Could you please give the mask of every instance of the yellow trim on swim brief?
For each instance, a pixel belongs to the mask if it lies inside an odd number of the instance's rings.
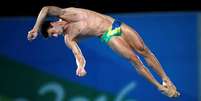
[[[108,43],[113,36],[121,36],[122,34],[120,26],[112,30],[112,26],[110,27],[109,27],[107,31],[103,34],[101,38],[103,42],[104,41],[106,43]]]

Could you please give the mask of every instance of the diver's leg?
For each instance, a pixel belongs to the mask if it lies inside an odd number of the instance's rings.
[[[139,35],[138,33],[128,26],[124,24],[121,27],[122,32],[124,33],[123,36],[122,36],[133,49],[144,57],[148,65],[154,69],[156,73],[160,76],[163,81],[163,86],[174,91],[175,91],[175,96],[180,95],[178,94],[180,93],[176,92],[176,88],[164,71],[162,67],[157,59],[154,55],[147,47],[144,43],[142,39]]]
[[[136,32],[131,28],[128,26],[124,24],[123,23],[121,27],[123,34],[124,32],[123,37],[129,44],[133,49],[142,55],[143,55],[148,65],[150,65],[162,79],[164,79],[168,78],[166,74],[162,68],[162,67],[159,62],[151,51],[149,50],[148,49],[145,45],[142,39],[137,32]]]
[[[129,60],[133,63],[136,70],[150,82],[156,87],[159,88],[161,88],[162,84],[161,86],[152,75],[147,68],[146,68],[138,57],[139,56],[135,55],[130,47],[122,37],[118,36],[119,37],[115,36],[108,42],[108,44],[114,51],[118,53],[125,58]]]

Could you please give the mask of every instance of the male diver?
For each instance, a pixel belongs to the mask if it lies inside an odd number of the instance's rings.
[[[77,66],[76,74],[79,76],[83,76],[86,74],[85,67],[86,62],[84,57],[77,43],[78,37],[96,36],[98,37],[114,50],[116,52],[133,63],[136,70],[143,76],[161,92],[169,97],[178,97],[180,94],[174,85],[164,71],[158,60],[145,44],[139,34],[133,29],[124,23],[113,18],[109,16],[101,14],[100,13],[85,9],[72,7],[66,8],[62,8],[54,6],[44,6],[41,10],[38,16],[35,24],[32,30],[29,31],[27,37],[29,41],[35,40],[39,32],[41,32],[45,38],[51,37],[52,36],[56,37],[63,34],[65,43],[72,51],[74,55],[76,60]],[[153,68],[154,71],[158,74],[162,81],[162,84],[158,82],[144,65],[139,58],[135,53],[136,52],[143,56],[149,66]],[[57,17],[61,20],[57,21],[48,21],[44,20],[49,16]]]

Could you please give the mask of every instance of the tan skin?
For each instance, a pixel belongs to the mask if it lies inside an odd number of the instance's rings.
[[[35,40],[34,39],[38,36],[38,32],[39,32],[42,24],[46,17],[50,16],[54,16],[59,18],[62,20],[60,21],[52,22],[50,28],[46,31],[50,34],[48,35],[56,37],[59,35],[63,35],[66,46],[70,48],[72,51],[75,57],[77,65],[76,75],[81,76],[87,75],[86,74],[85,67],[86,61],[76,41],[80,39],[78,37],[96,36],[97,37],[102,35],[112,24],[114,20],[112,17],[95,12],[90,10],[78,8],[71,7],[63,9],[55,6],[46,6],[41,9],[36,22],[32,30],[29,31],[27,37],[29,41]],[[134,64],[134,68],[152,84],[161,91],[161,92],[169,97],[177,97],[181,94],[176,90],[176,88],[164,71],[158,60],[145,44],[139,34],[133,29],[124,23],[121,26],[121,30],[123,34],[120,36],[116,36],[112,37],[110,41],[107,44],[116,52],[133,63]],[[159,83],[152,75],[149,71],[144,65],[135,53],[136,52],[143,56],[150,67],[152,67],[162,80],[162,84]]]

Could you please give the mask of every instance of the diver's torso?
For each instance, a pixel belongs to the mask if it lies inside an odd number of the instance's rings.
[[[79,23],[77,27],[77,29],[78,27],[80,31],[81,30],[80,34],[88,36],[99,36],[103,34],[112,24],[112,23],[114,20],[113,18],[106,15],[101,14],[90,10],[78,8],[71,7],[66,9],[65,10],[66,13],[62,16],[66,17],[66,20],[70,21],[72,23]]]

